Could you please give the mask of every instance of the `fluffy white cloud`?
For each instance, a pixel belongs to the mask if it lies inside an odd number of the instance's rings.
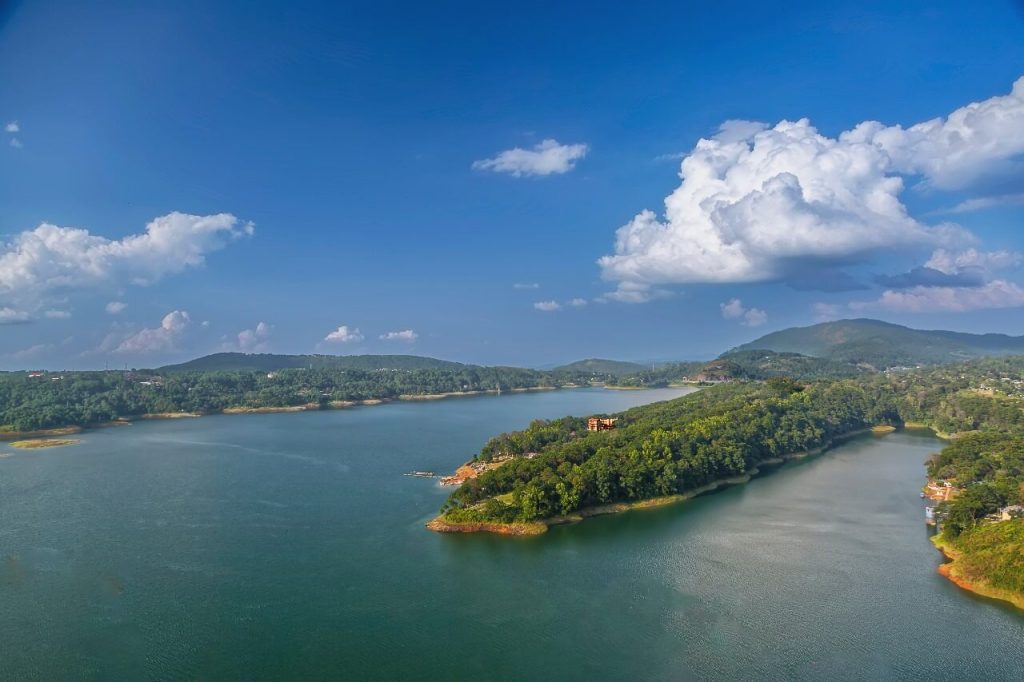
[[[1015,82],[1009,94],[969,104],[953,112],[947,118],[937,118],[904,129],[900,126],[886,126],[877,122],[865,122],[842,136],[853,145],[864,142],[877,146],[889,160],[894,171],[907,174],[922,174],[935,188],[952,189],[964,187],[980,177],[1011,170],[1015,159],[1024,152],[1024,76]]]
[[[736,297],[727,302],[719,305],[724,319],[739,319],[743,325],[753,327],[763,325],[767,320],[767,313],[760,309],[754,307],[748,308],[744,306],[741,300]]]
[[[418,334],[410,328],[405,330],[388,332],[379,336],[379,339],[387,341],[402,341],[411,343],[418,339]]]
[[[237,338],[237,346],[239,350],[246,353],[259,352],[265,352],[268,347],[267,343],[272,333],[273,327],[262,321],[260,321],[254,329],[246,329],[238,333]]]
[[[999,270],[1019,266],[1024,260],[1024,254],[1004,250],[989,252],[983,252],[972,248],[958,252],[953,252],[943,249],[936,250],[925,264],[925,266],[947,274],[956,274],[966,269],[975,268],[985,271]]]
[[[946,312],[967,312],[972,310],[1010,308],[1024,306],[1024,289],[1014,283],[1003,280],[994,280],[979,287],[917,287],[900,291],[886,290],[876,301],[857,301],[850,303],[850,309],[858,311],[884,310],[896,312],[923,313]]]
[[[519,290],[535,290],[540,288],[540,283],[515,283],[512,288]]]
[[[9,324],[15,324],[27,322],[31,321],[31,317],[27,312],[8,307],[0,307],[0,325]]]
[[[969,234],[954,225],[926,226],[910,216],[899,197],[905,185],[899,174],[921,174],[937,188],[959,187],[1004,165],[1024,151],[1024,81],[1020,79],[1008,97],[997,97],[959,109],[946,119],[937,119],[906,129],[868,121],[834,139],[822,135],[805,120],[781,122],[769,129],[761,124],[733,121],[723,125],[716,137],[701,140],[681,164],[681,185],[666,199],[663,219],[646,209],[617,231],[615,252],[598,260],[605,279],[617,282],[625,300],[644,298],[637,293],[658,284],[706,282],[754,282],[786,279],[810,265],[819,266],[858,260],[877,250],[914,246],[951,246],[965,241]]]
[[[129,284],[144,285],[151,284],[168,275],[202,265],[207,254],[222,248],[231,241],[253,233],[252,223],[242,224],[231,214],[199,216],[175,212],[155,219],[146,226],[145,232],[114,240],[91,234],[85,229],[62,227],[46,223],[17,235],[8,243],[0,245],[0,305],[14,306],[30,313],[37,310],[53,295],[64,292]]]
[[[578,308],[585,307],[588,303],[587,299],[581,298],[574,298],[568,301],[568,305]]]
[[[476,170],[485,170],[502,173],[508,173],[516,177],[536,175],[542,176],[566,173],[574,168],[576,162],[587,154],[589,147],[585,144],[562,145],[553,139],[545,139],[531,149],[523,149],[518,147],[500,152],[494,158],[475,161],[471,166]]]
[[[20,124],[16,121],[12,121],[7,123],[4,127],[5,132],[12,134],[20,132]]]
[[[175,310],[167,314],[162,320],[160,326],[153,328],[146,328],[124,339],[116,348],[114,352],[132,354],[141,354],[174,350],[178,341],[192,322],[187,312]]]
[[[365,338],[358,328],[341,325],[335,330],[329,333],[324,339],[325,342],[332,343],[353,343],[363,341]]]
[[[116,315],[121,313],[127,308],[127,304],[119,301],[112,301],[106,304],[105,308],[105,312],[111,315]]]
[[[532,306],[537,310],[545,312],[550,312],[557,311],[562,309],[562,305],[556,301],[552,300],[535,302]]]

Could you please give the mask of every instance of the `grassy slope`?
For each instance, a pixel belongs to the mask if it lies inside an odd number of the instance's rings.
[[[943,572],[960,586],[986,596],[1009,601],[1024,609],[1024,518],[1005,522],[985,524],[962,534],[952,541],[936,536],[935,544],[954,560],[944,566]]]

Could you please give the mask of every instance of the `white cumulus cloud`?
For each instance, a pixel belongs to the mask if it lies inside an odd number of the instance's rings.
[[[127,308],[127,304],[119,301],[111,301],[106,304],[105,309],[106,312],[111,315],[116,315],[121,313]]]
[[[493,158],[475,161],[472,165],[473,169],[512,174],[516,177],[525,176],[544,176],[552,174],[563,174],[573,169],[576,162],[586,156],[588,149],[587,144],[561,144],[553,139],[545,139],[531,149],[515,148],[500,152]]]
[[[851,309],[857,311],[881,310],[912,313],[963,312],[984,309],[1014,308],[1024,306],[1024,289],[1012,282],[1004,280],[994,280],[978,287],[916,287],[904,290],[887,290],[875,301],[856,301],[849,304]]]
[[[741,299],[733,298],[727,302],[720,304],[720,308],[723,318],[728,319],[738,319],[743,325],[753,327],[763,325],[767,320],[767,313],[760,309],[753,307],[748,308],[742,303]]]
[[[387,341],[402,341],[411,343],[418,339],[418,335],[413,329],[408,329],[404,330],[387,332],[379,336],[379,339]]]
[[[341,325],[335,330],[329,333],[324,339],[325,342],[332,343],[353,343],[363,341],[365,338],[358,328]]]
[[[941,188],[962,187],[979,178],[1003,169],[1024,151],[1024,77],[1016,82],[1011,94],[962,107],[944,119],[936,119],[906,129],[868,121],[834,138],[821,135],[806,119],[781,122],[772,127],[746,122],[728,121],[712,139],[702,139],[681,162],[681,185],[666,198],[663,217],[645,209],[617,231],[614,253],[599,259],[604,279],[617,283],[625,299],[644,298],[638,293],[659,284],[783,281],[811,265],[824,266],[855,261],[884,248],[958,246],[970,237],[966,231],[951,225],[928,226],[911,217],[899,197],[905,186],[901,175],[922,175],[929,184]]]
[[[535,290],[540,288],[540,283],[517,283],[513,284],[513,288],[519,290]]]
[[[545,312],[554,312],[562,309],[562,305],[558,302],[554,300],[535,302],[532,306],[537,310]]]
[[[16,121],[12,121],[7,123],[4,127],[5,132],[13,134],[20,132],[20,124]]]
[[[175,310],[167,314],[162,320],[160,326],[153,328],[146,328],[124,339],[115,349],[116,353],[141,354],[174,350],[177,343],[191,323],[190,315],[184,311]]]
[[[240,351],[245,353],[264,352],[268,349],[268,341],[274,328],[261,320],[253,329],[246,329],[238,333],[237,338],[237,346]]]
[[[1024,260],[1024,255],[1018,252],[1013,252],[1004,250],[988,252],[980,251],[973,248],[958,252],[954,252],[944,249],[936,250],[924,265],[947,274],[956,274],[964,269],[975,268],[987,271],[1004,269],[1019,266]]]
[[[16,235],[10,242],[0,244],[0,305],[12,306],[30,313],[42,307],[49,298],[63,292],[80,292],[86,289],[128,285],[149,285],[162,278],[203,264],[207,254],[219,250],[232,241],[253,233],[252,223],[241,224],[235,216],[228,214],[200,216],[175,212],[155,219],[147,225],[144,232],[113,240],[91,233],[87,230],[44,223],[35,228]]]

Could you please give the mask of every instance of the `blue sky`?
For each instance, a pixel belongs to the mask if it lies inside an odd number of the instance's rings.
[[[840,317],[875,317],[919,327],[1024,334],[1021,219],[1024,215],[1024,83],[1024,21],[1021,3],[787,3],[783,10],[756,3],[629,3],[597,13],[592,3],[204,3],[181,1],[136,3],[6,2],[0,11],[0,368],[150,366],[225,349],[303,353],[414,353],[489,364],[545,365],[591,356],[637,359],[705,358],[773,329]]]

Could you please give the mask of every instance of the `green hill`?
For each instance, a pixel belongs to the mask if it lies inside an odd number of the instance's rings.
[[[158,368],[164,372],[201,371],[273,371],[294,368],[333,369],[350,369],[368,371],[384,369],[403,370],[438,369],[462,369],[469,365],[426,357],[406,355],[353,355],[347,356],[311,355],[248,354],[236,352],[225,352],[205,356],[184,363]]]
[[[924,364],[937,364],[985,356],[1017,354],[1024,353],[1024,337],[1015,337],[1002,334],[974,334],[937,330],[916,330],[903,326],[870,319],[854,319],[823,323],[811,326],[792,328],[771,333],[749,343],[741,345],[732,351],[768,350],[784,353],[798,353],[845,363],[864,364],[879,368]]]
[[[645,371],[651,368],[649,366],[631,362],[592,358],[574,362],[554,368],[553,372],[567,372],[600,375],[623,376]]]

